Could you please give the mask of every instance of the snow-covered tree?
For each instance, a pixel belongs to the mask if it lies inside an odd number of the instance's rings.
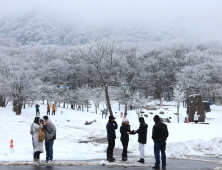
[[[178,124],[179,122],[179,110],[180,104],[185,98],[185,91],[182,91],[180,87],[181,86],[176,85],[174,88],[174,101],[177,102],[177,112],[178,116],[177,114],[178,118]]]

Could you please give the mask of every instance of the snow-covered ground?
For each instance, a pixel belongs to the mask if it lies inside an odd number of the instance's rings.
[[[222,127],[221,123],[222,117],[222,106],[211,106],[211,112],[207,113],[207,118],[215,118],[211,120],[206,120],[210,125],[188,123],[190,124],[183,123],[186,112],[185,108],[180,107],[180,124],[177,123],[177,116],[172,113],[176,113],[176,106],[174,102],[164,102],[164,107],[160,110],[157,105],[160,101],[154,101],[147,104],[151,106],[159,109],[158,110],[147,110],[143,109],[148,116],[145,120],[148,125],[148,141],[145,150],[145,156],[153,156],[153,142],[151,139],[153,123],[153,116],[162,111],[166,113],[160,117],[171,117],[171,123],[167,123],[169,132],[169,137],[167,141],[167,157],[176,158],[181,158],[187,155],[194,155],[203,156],[209,154],[222,154],[222,138],[221,131]],[[105,151],[107,147],[107,143],[95,143],[97,142],[78,143],[82,141],[90,141],[95,138],[99,139],[106,138],[106,124],[109,119],[103,119],[100,111],[96,115],[93,107],[87,112],[78,111],[59,107],[55,116],[50,116],[50,118],[57,128],[57,138],[54,143],[54,160],[76,160],[99,159],[107,158]],[[30,126],[34,119],[35,115],[35,107],[26,107],[26,109],[22,111],[22,115],[16,116],[14,112],[12,112],[12,107],[10,103],[6,108],[0,108],[0,161],[31,161],[33,152],[32,143],[32,139],[30,133]],[[129,156],[139,156],[138,141],[137,143],[138,135],[131,135],[129,145]],[[129,113],[127,117],[130,121],[131,129],[138,129],[139,125],[138,116],[135,111],[128,111]],[[113,107],[114,116],[118,116],[116,120],[120,128],[122,120],[120,117],[120,112],[124,111],[124,107],[122,106],[120,111],[118,104],[114,104]],[[116,148],[122,149],[122,145],[120,141],[120,133],[118,128],[117,132]],[[46,105],[40,104],[40,109],[41,117],[46,115]],[[98,122],[91,125],[84,125],[85,121],[90,121],[96,119]],[[10,151],[10,141],[12,138],[14,142],[14,152]],[[41,159],[45,159],[45,153],[41,154]],[[103,110],[102,104],[99,109]],[[153,115],[148,113],[153,111]],[[64,114],[60,114],[62,110]]]

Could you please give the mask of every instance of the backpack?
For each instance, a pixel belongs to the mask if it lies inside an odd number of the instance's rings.
[[[39,142],[43,142],[45,139],[45,134],[43,130],[41,129],[41,125],[39,128],[38,137]]]

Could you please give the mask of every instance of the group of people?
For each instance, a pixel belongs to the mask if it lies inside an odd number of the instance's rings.
[[[48,163],[53,161],[53,147],[54,141],[56,138],[56,128],[54,124],[49,120],[48,116],[44,116],[42,120],[40,117],[36,117],[34,118],[34,122],[31,124],[30,133],[32,136],[32,141],[34,150],[33,157],[33,162],[40,164],[40,154],[44,152],[43,145],[43,141],[40,141],[39,138],[39,132],[42,131],[43,131],[45,140],[45,144],[46,158],[45,163]]]
[[[140,116],[139,120],[140,126],[138,130],[132,130],[130,129],[129,120],[126,118],[123,119],[122,124],[120,128],[121,137],[120,138],[123,147],[122,156],[122,161],[127,161],[128,157],[127,156],[127,151],[129,140],[129,134],[134,135],[134,134],[138,134],[139,149],[140,153],[140,158],[141,159],[136,162],[143,163],[144,163],[145,154],[144,149],[145,151],[145,145],[147,142],[147,134],[148,126],[145,122],[144,118]],[[162,160],[162,168],[165,169],[166,165],[166,156],[165,152],[166,148],[166,141],[169,134],[168,132],[167,125],[163,123],[160,120],[160,118],[157,114],[153,119],[155,123],[153,127],[152,136],[152,138],[154,142],[154,152],[156,161],[155,166],[151,168],[154,169],[160,169],[160,151],[162,156],[161,158]],[[109,116],[109,120],[106,126],[107,132],[108,145],[107,152],[107,161],[112,162],[116,160],[113,156],[113,150],[115,146],[115,142],[116,136],[115,130],[118,128],[118,124],[116,122],[114,117],[113,116]]]
[[[40,108],[39,110],[40,105],[36,104],[35,106],[36,110],[36,117],[39,117],[40,115]],[[55,114],[56,109],[55,104],[52,104],[52,115],[56,115]],[[50,115],[50,106],[51,105],[47,104],[47,115]]]
[[[55,104],[52,104],[52,115],[56,115],[55,114],[56,109]],[[47,115],[50,115],[50,106],[51,105],[47,104]]]

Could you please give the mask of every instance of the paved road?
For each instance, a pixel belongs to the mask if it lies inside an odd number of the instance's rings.
[[[142,170],[147,170],[152,169],[151,167],[153,164],[154,159],[152,158],[147,158],[146,161],[145,166],[147,167],[135,167],[137,165],[132,165],[133,167],[130,167],[126,164],[119,160],[116,161],[116,165],[109,164],[108,166],[107,164],[104,166],[94,165],[90,166],[90,165],[85,166],[79,165],[81,166],[71,166],[43,165],[38,165],[40,166],[34,165],[9,165],[3,166],[5,165],[0,166],[0,169],[3,170],[40,170],[44,169],[49,170],[95,170],[117,170],[122,169],[135,170],[133,169]],[[221,166],[213,162],[194,161],[188,160],[186,160],[168,159],[167,162],[167,170],[199,170],[197,169],[206,170],[211,170],[217,167]],[[133,158],[129,160],[129,164],[130,162],[134,163],[137,159]]]

